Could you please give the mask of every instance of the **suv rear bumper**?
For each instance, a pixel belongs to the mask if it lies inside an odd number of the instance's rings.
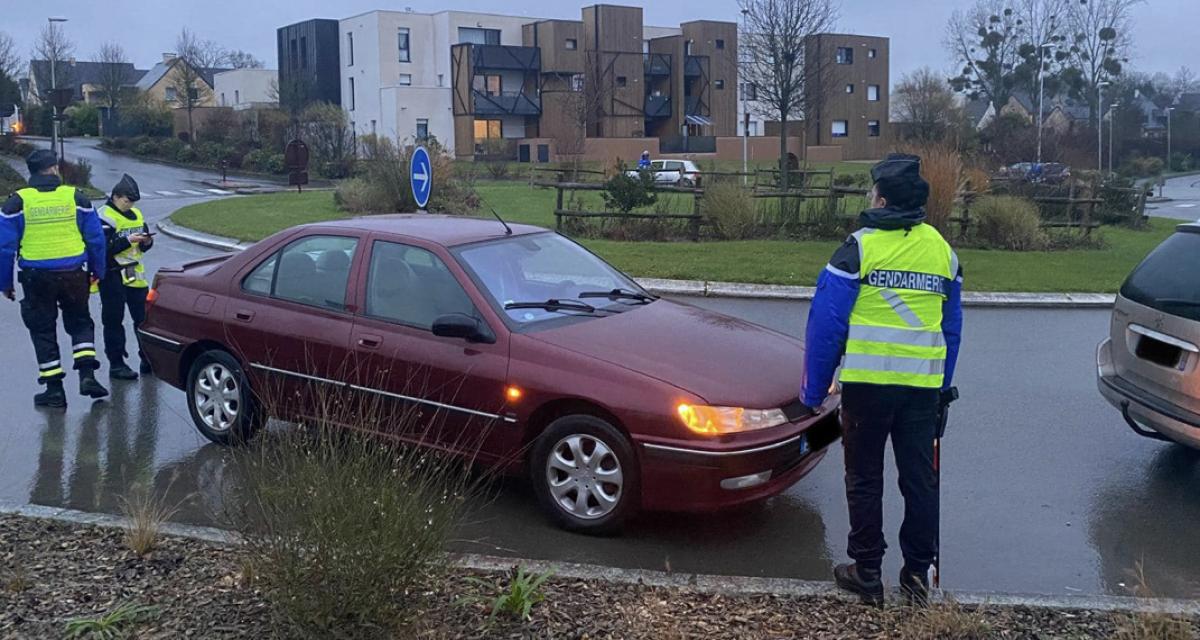
[[[1200,449],[1200,416],[1172,404],[1141,389],[1117,376],[1111,365],[1111,340],[1106,340],[1099,345],[1097,352],[1098,382],[1099,391],[1112,405],[1120,410],[1125,420],[1134,431],[1143,436],[1172,441],[1195,448]]]

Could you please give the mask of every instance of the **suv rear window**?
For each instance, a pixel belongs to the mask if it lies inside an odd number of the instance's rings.
[[[1200,232],[1187,231],[1175,233],[1154,250],[1131,274],[1121,288],[1121,295],[1133,301],[1169,314],[1200,322],[1200,238]]]

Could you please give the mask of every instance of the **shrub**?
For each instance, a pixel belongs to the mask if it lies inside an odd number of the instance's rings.
[[[941,231],[946,232],[963,179],[963,164],[960,154],[951,146],[939,144],[929,144],[904,148],[902,152],[917,155],[921,160],[921,175],[929,183],[930,193],[926,206],[927,222]]]
[[[714,228],[717,235],[724,239],[748,239],[756,234],[758,221],[755,201],[749,192],[736,183],[723,182],[708,186],[705,190],[701,202],[704,214]]]
[[[21,157],[22,159],[34,151],[35,147],[28,143],[19,140],[14,136],[5,134],[0,136],[0,153]]]
[[[158,154],[159,145],[151,139],[146,139],[139,142],[133,143],[130,149],[134,154],[142,156],[154,156]]]
[[[365,189],[359,185],[352,185],[343,198],[350,205],[367,207],[367,211],[378,213],[411,212],[418,209],[410,191],[409,162],[413,146],[398,145],[388,138],[368,135],[362,138],[363,158],[360,163],[362,179],[370,185],[370,189]],[[463,180],[456,177],[451,159],[436,142],[426,141],[426,147],[430,156],[435,187],[427,207],[429,211],[456,214],[469,213],[479,207],[479,200],[473,189]],[[369,195],[370,199],[364,203],[362,198]]]
[[[97,107],[89,104],[82,103],[71,106],[64,111],[66,121],[63,130],[65,135],[72,136],[99,136],[99,111]]]
[[[160,101],[142,92],[138,92],[123,99],[119,109],[120,119],[120,130],[128,134],[140,134],[149,136],[160,137],[170,136],[173,123],[173,111]]]
[[[643,171],[630,175],[626,169],[624,163],[619,163],[616,171],[607,181],[602,195],[606,206],[623,213],[628,213],[634,209],[640,207],[653,205],[657,199],[653,174],[648,171]]]
[[[490,177],[497,180],[506,178],[509,174],[509,166],[507,162],[503,161],[490,161],[486,163],[486,168]]]
[[[278,615],[287,623],[321,637],[356,637],[369,630],[394,630],[414,613],[425,591],[443,577],[447,564],[446,543],[461,519],[466,500],[476,489],[466,462],[433,452],[395,448],[363,434],[351,434],[337,424],[351,424],[376,433],[413,433],[414,428],[435,430],[439,427],[415,422],[428,414],[392,411],[387,401],[315,386],[304,395],[312,398],[311,417],[300,429],[265,435],[258,447],[236,451],[246,470],[245,499],[232,507],[246,512],[233,514],[248,547],[247,568]],[[283,393],[264,393],[264,402],[287,403]]]
[[[195,147],[199,160],[206,165],[219,166],[220,162],[233,152],[232,147],[223,143],[211,141],[201,141]]]
[[[283,154],[273,152],[263,149],[255,149],[246,154],[242,165],[259,172],[275,174],[283,173],[285,169]]]
[[[349,176],[353,166],[356,142],[354,132],[351,128],[345,112],[339,106],[323,103],[308,106],[300,116],[300,130],[311,151],[312,165],[320,174],[330,178],[343,178]]]
[[[1182,152],[1175,152],[1171,154],[1170,163],[1170,171],[1177,172],[1185,172],[1193,170],[1196,166],[1194,158],[1189,154]]]
[[[1164,159],[1157,157],[1152,157],[1134,156],[1124,161],[1118,169],[1118,175],[1126,177],[1153,177],[1162,174],[1165,167]]]
[[[1022,251],[1036,250],[1045,245],[1045,235],[1041,229],[1037,207],[1032,201],[1012,196],[986,196],[978,199],[971,208],[971,215],[977,222],[975,232],[979,241],[988,248]]]
[[[157,155],[162,158],[175,161],[178,157],[187,146],[182,140],[174,137],[169,137],[160,139],[158,144]]]
[[[176,153],[174,159],[176,162],[188,164],[197,162],[199,159],[199,154],[195,148],[191,146],[184,146]]]
[[[126,546],[140,556],[144,556],[154,550],[158,544],[162,525],[173,516],[178,508],[167,505],[165,495],[157,496],[152,490],[142,486],[135,486],[129,497],[121,497],[121,510],[126,519],[125,531],[123,537]]]
[[[0,162],[0,193],[5,199],[11,193],[26,186],[26,180],[18,171],[14,169],[6,162]]]
[[[92,166],[86,159],[80,159],[74,162],[68,161],[63,161],[60,166],[60,170],[62,179],[65,184],[81,187],[91,186]]]
[[[340,182],[334,193],[335,204],[341,209],[348,212],[362,214],[379,212],[380,203],[387,198],[373,183],[363,178],[352,178]]]

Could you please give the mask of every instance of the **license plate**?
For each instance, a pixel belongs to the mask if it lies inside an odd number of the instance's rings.
[[[807,435],[803,435],[800,440],[799,445],[799,455],[803,456],[807,455],[810,451],[809,441],[808,443]]]

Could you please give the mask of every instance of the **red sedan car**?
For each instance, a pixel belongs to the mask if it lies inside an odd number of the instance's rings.
[[[325,388],[367,396],[387,405],[389,415],[438,421],[436,428],[384,427],[395,438],[470,455],[507,473],[527,473],[545,509],[562,527],[589,532],[613,531],[636,510],[705,511],[778,495],[811,470],[840,435],[835,395],[815,418],[794,411],[803,376],[803,343],[754,324],[647,294],[637,283],[569,239],[541,228],[458,217],[418,215],[370,217],[302,226],[281,232],[234,256],[219,256],[158,271],[139,337],[158,377],[186,392],[191,416],[202,434],[219,444],[246,441],[271,416],[287,420],[314,419],[313,389]],[[268,403],[266,393],[288,401]]]

